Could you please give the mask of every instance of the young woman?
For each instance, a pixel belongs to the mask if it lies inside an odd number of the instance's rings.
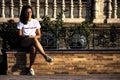
[[[43,56],[47,62],[51,62],[54,60],[46,54],[41,44],[38,39],[41,38],[41,29],[40,31],[41,26],[39,22],[36,20],[34,18],[32,7],[28,5],[24,5],[26,6],[23,6],[20,16],[20,21],[18,23],[17,27],[19,30],[19,35],[22,39],[21,42],[21,46],[24,48],[30,48],[30,65],[28,69],[30,70],[28,71],[31,75],[35,75],[33,67],[33,65],[37,51],[39,51]]]

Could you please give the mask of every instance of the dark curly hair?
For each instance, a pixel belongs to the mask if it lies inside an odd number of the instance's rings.
[[[22,8],[20,16],[20,20],[23,24],[27,24],[28,18],[26,14],[26,11],[29,7],[32,11],[32,18],[34,18],[33,11],[32,7],[29,5],[24,5]]]

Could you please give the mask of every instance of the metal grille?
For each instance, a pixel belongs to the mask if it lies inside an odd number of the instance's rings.
[[[61,49],[66,50],[92,50],[90,49],[97,50],[102,49],[107,50],[111,50],[111,49],[115,50],[119,50],[120,48],[120,27],[116,27],[113,25],[109,27],[98,27],[94,26],[90,28],[90,33],[88,37],[85,36],[74,30],[70,31],[71,30],[67,30],[70,28],[66,28],[64,31],[60,32],[64,34],[65,35],[60,38],[62,39],[58,39],[53,33],[49,33],[49,31],[41,31],[43,32],[42,35],[41,42],[45,49],[53,49],[57,50]]]

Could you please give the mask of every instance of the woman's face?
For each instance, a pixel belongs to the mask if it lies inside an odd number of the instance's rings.
[[[29,7],[26,11],[26,16],[29,20],[32,16],[32,11]]]

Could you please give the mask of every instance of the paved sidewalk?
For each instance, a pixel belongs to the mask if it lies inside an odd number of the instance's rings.
[[[120,74],[112,74],[114,75],[110,74],[91,74],[89,75],[40,75],[32,76],[22,75],[18,76],[8,75],[0,75],[0,80],[120,80]]]

